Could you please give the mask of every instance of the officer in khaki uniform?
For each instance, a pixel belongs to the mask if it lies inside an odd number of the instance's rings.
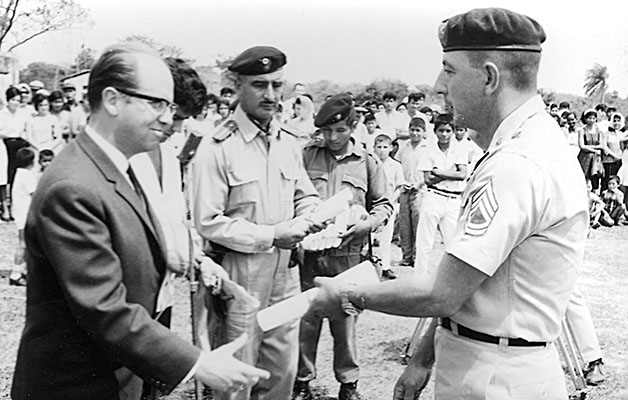
[[[443,67],[434,87],[453,108],[455,116],[477,132],[472,138],[486,153],[474,168],[462,197],[462,209],[456,230],[435,273],[428,276],[353,287],[320,278],[317,282],[321,289],[312,307],[316,312],[340,317],[344,309],[365,308],[395,314],[421,317],[436,316],[439,326],[424,337],[395,388],[395,399],[413,399],[428,381],[435,358],[435,399],[566,399],[567,395],[564,375],[553,343],[559,335],[560,323],[575,285],[578,268],[582,261],[588,227],[587,198],[584,178],[563,134],[544,108],[544,104],[536,89],[541,48],[546,36],[541,26],[531,18],[502,8],[475,9],[446,20],[438,31],[444,52]]]
[[[304,169],[300,151],[294,137],[282,129],[273,118],[283,87],[283,66],[286,62],[286,56],[276,48],[259,46],[248,49],[235,58],[229,69],[235,76],[236,88],[240,102],[232,116],[211,134],[204,137],[194,160],[192,182],[194,219],[198,231],[207,244],[221,253],[221,264],[231,278],[259,300],[262,309],[300,292],[298,268],[288,268],[291,249],[308,233],[311,227],[305,218],[298,217],[319,203],[318,195]],[[226,340],[232,340],[247,332],[251,340],[235,355],[249,364],[260,366],[271,373],[271,378],[239,391],[235,399],[289,399],[296,371],[298,352],[298,322],[261,333],[255,318],[257,311],[236,300],[231,300],[228,305],[225,329]],[[217,398],[233,398],[227,393],[218,393]]]
[[[360,263],[363,251],[368,244],[368,234],[392,215],[392,206],[383,166],[374,155],[369,153],[351,137],[357,123],[357,117],[352,98],[349,94],[341,94],[332,97],[323,104],[316,117],[315,124],[325,138],[325,147],[313,146],[305,147],[303,157],[306,170],[322,199],[326,199],[346,188],[353,192],[352,204],[363,206],[369,213],[367,219],[358,221],[348,228],[339,247],[321,251],[306,251],[301,272],[302,290],[312,289],[314,276],[324,276],[333,277]],[[339,400],[357,400],[357,382],[359,374],[355,336],[356,316],[346,316],[340,320],[330,321],[330,328],[334,341],[334,370],[336,379],[340,382]],[[293,399],[308,400],[312,398],[308,384],[316,375],[315,362],[323,318],[313,313],[308,313],[301,319],[299,366]]]

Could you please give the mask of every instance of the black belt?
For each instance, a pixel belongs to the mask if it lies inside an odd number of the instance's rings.
[[[545,347],[548,342],[533,342],[520,338],[502,338],[479,332],[456,323],[450,320],[451,319],[446,317],[440,319],[440,326],[455,333],[456,333],[454,329],[451,328],[453,323],[457,329],[457,335],[482,342],[494,344],[500,344],[501,339],[507,339],[507,346],[522,347]]]

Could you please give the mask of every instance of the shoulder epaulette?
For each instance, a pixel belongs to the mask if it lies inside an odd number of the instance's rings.
[[[222,142],[233,134],[238,128],[237,123],[232,120],[228,120],[219,126],[213,134],[212,137],[216,142]]]

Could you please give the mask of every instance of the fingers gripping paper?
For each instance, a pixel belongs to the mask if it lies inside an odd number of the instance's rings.
[[[302,317],[307,311],[319,288],[312,288],[298,295],[294,296],[258,312],[257,319],[260,328],[265,332]],[[334,279],[347,283],[353,283],[361,285],[379,282],[379,277],[375,268],[370,261],[365,261],[336,276]]]

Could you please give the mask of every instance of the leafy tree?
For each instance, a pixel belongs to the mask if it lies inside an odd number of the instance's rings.
[[[121,42],[126,43],[141,43],[146,45],[152,48],[158,52],[163,58],[171,57],[183,59],[185,61],[189,64],[193,64],[194,60],[185,57],[183,51],[179,46],[169,43],[163,43],[156,40],[147,36],[139,34],[131,35],[121,40]]]
[[[67,69],[61,66],[55,64],[43,62],[33,62],[20,72],[20,82],[29,82],[34,80],[38,80],[42,82],[47,90],[55,90],[58,86],[58,82],[70,72]]]
[[[586,71],[585,83],[583,87],[585,91],[585,95],[589,97],[593,97],[599,94],[599,101],[601,104],[604,100],[604,97],[608,88],[608,84],[609,74],[606,66],[603,66],[597,63],[590,69]]]
[[[45,33],[90,24],[89,12],[74,0],[0,0],[0,50],[4,44],[9,45],[8,53],[17,47]]]
[[[94,49],[87,47],[83,44],[82,44],[79,52],[76,57],[72,66],[72,69],[77,72],[84,70],[91,69],[96,60],[96,52]]]

